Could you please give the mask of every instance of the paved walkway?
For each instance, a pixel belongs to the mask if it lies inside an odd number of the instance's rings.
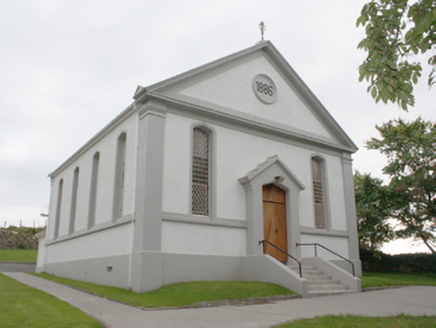
[[[34,287],[53,295],[67,302],[93,317],[104,323],[109,327],[131,328],[144,327],[187,327],[191,328],[202,327],[270,327],[286,321],[330,314],[350,314],[368,316],[389,316],[401,314],[418,315],[436,315],[436,287],[418,286],[382,290],[360,293],[346,294],[308,299],[296,299],[284,301],[279,301],[273,304],[241,306],[225,306],[209,308],[170,310],[143,310],[125,305],[82,292],[54,282],[23,273],[9,273],[4,274],[30,286]]]

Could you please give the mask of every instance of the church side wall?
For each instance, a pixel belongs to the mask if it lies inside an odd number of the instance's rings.
[[[133,220],[133,205],[135,184],[137,124],[138,116],[134,113],[127,116],[98,139],[78,152],[77,158],[70,159],[58,169],[52,177],[51,183],[52,187],[50,202],[49,222],[44,243],[45,256],[38,259],[38,268],[48,273],[77,280],[128,288],[130,283],[129,273],[130,259],[132,250]],[[113,217],[113,208],[116,176],[117,146],[123,133],[126,133],[124,173],[123,177],[124,185],[122,195],[122,212]],[[93,167],[98,157],[98,169],[95,198],[95,213],[93,225],[89,222],[90,209],[92,202],[91,189]],[[77,183],[77,193],[74,226],[70,222],[74,198],[74,178],[77,167],[79,173],[76,177]],[[58,204],[60,204],[59,233],[55,237],[55,226]],[[62,180],[62,194],[58,191]]]
[[[115,227],[102,230],[95,233],[87,234],[79,237],[61,241],[50,244],[46,251],[46,263],[49,264],[88,259],[101,258],[129,254],[131,251],[131,241],[132,227],[130,222],[129,223]],[[74,248],[74,252],[70,251]]]
[[[94,144],[76,159],[52,178],[52,190],[51,194],[47,240],[50,242],[54,239],[56,214],[57,210],[60,182],[62,179],[62,196],[59,226],[59,237],[68,237],[72,204],[74,171],[79,167],[75,220],[73,233],[83,232],[87,230],[89,213],[92,169],[94,156],[98,151],[99,159],[95,214],[95,226],[112,220],[112,213],[114,192],[117,140],[121,133],[126,133],[126,143],[123,203],[122,217],[132,214],[133,201],[135,184],[134,178],[136,163],[136,155],[137,115],[131,115],[103,138]]]

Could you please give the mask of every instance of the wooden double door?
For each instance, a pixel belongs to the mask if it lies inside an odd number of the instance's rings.
[[[288,252],[287,235],[286,204],[286,192],[273,184],[263,185],[263,212],[264,234],[264,239],[275,245],[283,251]],[[267,243],[264,243],[264,253],[268,254],[282,262],[287,262],[287,255],[281,252]]]

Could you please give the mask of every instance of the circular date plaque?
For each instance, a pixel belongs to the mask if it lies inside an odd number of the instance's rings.
[[[258,74],[260,75],[255,76],[253,80],[253,90],[258,99],[263,102],[267,104],[271,104],[276,100],[277,96],[277,90],[275,85],[272,79],[266,75],[262,74]]]

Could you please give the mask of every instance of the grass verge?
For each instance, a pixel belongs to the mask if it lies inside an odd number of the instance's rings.
[[[364,272],[363,277],[361,277],[362,284],[362,288],[381,287],[396,286],[417,285],[436,286],[436,274],[414,274],[394,273]]]
[[[76,308],[48,294],[36,289],[20,283],[15,280],[0,273],[0,327],[29,327],[33,328],[60,327],[104,327],[101,323],[85,314]]]
[[[37,250],[27,249],[0,249],[0,263],[1,261],[10,262],[17,262],[36,263],[37,259]]]
[[[312,319],[303,319],[284,324],[276,327],[285,328],[291,327],[294,328],[302,327],[307,328],[329,327],[342,328],[354,327],[359,328],[365,328],[369,327],[374,328],[403,328],[410,327],[421,328],[436,327],[436,316],[420,316],[416,317],[412,316],[401,315],[393,317],[369,317],[353,316],[349,315],[345,316],[333,316],[329,315],[329,316],[316,317]]]
[[[181,283],[165,286],[157,290],[145,293],[138,293],[125,289],[94,284],[53,276],[44,273],[34,275],[87,291],[106,298],[133,305],[146,308],[167,307],[175,307],[190,306],[196,303],[201,302],[245,298],[268,296],[289,295],[294,293],[283,287],[274,284],[259,282],[208,281]]]

